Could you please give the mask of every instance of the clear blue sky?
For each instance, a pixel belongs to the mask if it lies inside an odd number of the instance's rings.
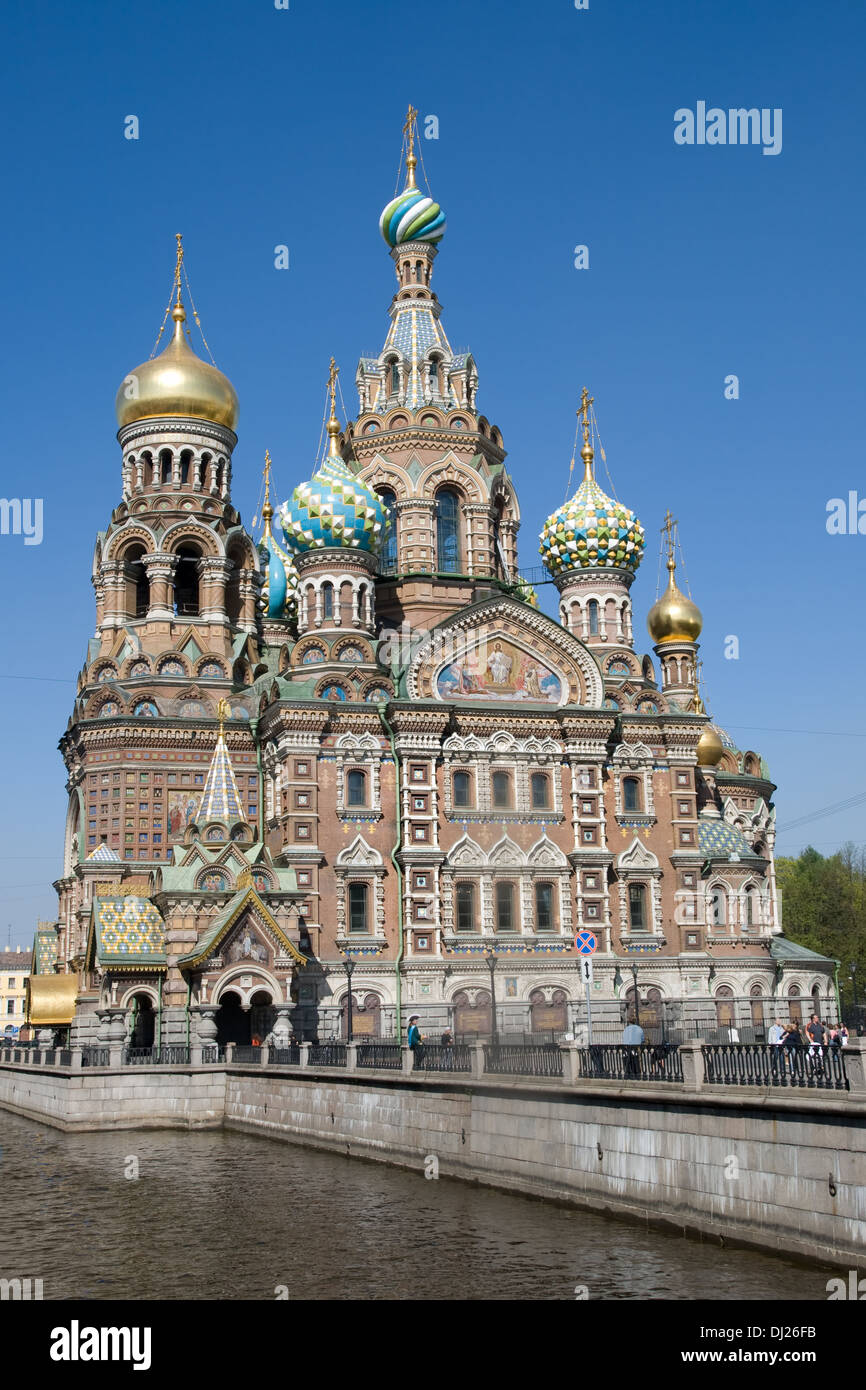
[[[564,493],[580,385],[591,387],[616,494],[644,520],[651,542],[633,591],[637,633],[656,594],[657,535],[666,506],[679,518],[691,589],[704,614],[703,658],[711,711],[742,747],[758,747],[777,781],[779,826],[861,792],[866,771],[862,581],[866,536],[828,536],[827,499],[866,489],[863,455],[863,6],[853,3],[591,0],[587,12],[561,0],[531,6],[470,0],[404,7],[345,0],[295,0],[282,12],[268,0],[144,0],[134,5],[6,1],[2,38],[8,74],[3,87],[5,388],[2,495],[44,498],[43,545],[0,536],[6,655],[0,686],[4,792],[0,805],[0,940],[29,941],[36,916],[52,917],[66,806],[63,765],[56,750],[95,618],[90,573],[93,541],[121,496],[113,401],[121,377],[149,355],[170,289],[175,231],[183,230],[192,287],[210,346],[241,397],[234,497],[248,524],[256,507],[263,453],[270,448],[281,495],[310,472],[317,445],[328,357],[337,356],[351,412],[356,357],[382,345],[394,274],[376,220],[393,191],[406,104],[439,118],[441,137],[421,149],[433,191],[450,220],[434,276],[453,346],[471,346],[480,369],[479,407],[502,429],[523,507],[521,565],[537,565],[537,530]],[[783,109],[783,152],[765,157],[758,147],[675,146],[674,111],[697,104]],[[781,834],[782,851],[866,840],[866,806]],[[290,271],[274,270],[274,245],[290,246]],[[574,245],[590,246],[590,270],[573,269]],[[740,400],[723,399],[726,374],[739,375]],[[123,139],[126,115],[140,117],[140,140]],[[726,635],[739,636],[740,660],[723,659]]]

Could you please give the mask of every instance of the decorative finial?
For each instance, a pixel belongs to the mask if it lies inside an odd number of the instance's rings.
[[[670,583],[673,584],[673,576],[676,568],[674,534],[677,523],[668,507],[665,514],[664,526],[660,529],[666,537],[667,551],[667,566],[670,576]]]
[[[407,170],[407,188],[416,188],[415,171],[417,162],[414,152],[414,141],[417,123],[417,109],[410,104],[408,108],[407,117],[403,127],[403,132],[408,141],[408,146],[406,162]]]
[[[176,246],[175,286],[175,303],[172,316],[176,323],[183,323],[186,317],[181,297],[181,277],[184,254],[181,233],[176,233]]]
[[[334,356],[331,357],[328,383],[331,405],[331,411],[327,426],[327,430],[329,438],[329,455],[335,458],[339,453],[337,442],[340,432],[340,428],[336,413],[336,391],[337,379],[340,369],[336,366]]]
[[[583,435],[583,446],[580,453],[585,466],[584,481],[591,481],[593,477],[593,459],[594,455],[590,440],[590,409],[594,402],[594,398],[590,396],[585,385],[582,389],[581,405],[577,415]]]
[[[264,524],[264,535],[268,538],[271,534],[271,529],[270,524],[274,509],[270,502],[270,484],[271,458],[268,450],[266,450],[265,457],[265,465],[263,473],[265,488],[264,501],[262,509],[262,517]]]
[[[217,714],[219,722],[219,738],[222,739],[224,734],[224,726],[225,722],[230,716],[231,711],[229,702],[225,699],[221,699],[218,703],[217,708]]]

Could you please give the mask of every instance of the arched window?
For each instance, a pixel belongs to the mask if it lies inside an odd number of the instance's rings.
[[[471,774],[463,771],[458,771],[453,774],[453,804],[455,808],[467,808],[471,806]]]
[[[162,450],[159,455],[160,475],[160,481],[164,484],[170,484],[172,480],[172,455],[170,450]]]
[[[397,528],[396,495],[393,490],[388,488],[379,490],[379,498],[385,514],[384,542],[381,554],[380,567],[380,572],[396,571],[398,554],[397,539]]]
[[[507,772],[496,771],[492,775],[493,806],[497,809],[510,809],[512,805],[511,788],[511,778]]]
[[[511,931],[515,929],[514,910],[514,885],[507,881],[498,881],[496,885],[495,901],[496,909],[496,931]]]
[[[322,585],[322,616],[326,619],[333,619],[334,613],[334,592],[333,585],[328,582]]]
[[[644,931],[648,929],[648,919],[646,907],[646,886],[641,883],[631,883],[628,892],[629,914],[629,923],[632,931]]]
[[[126,592],[125,610],[128,616],[141,618],[147,616],[150,604],[150,588],[148,576],[143,560],[145,549],[143,545],[137,545],[130,548],[125,556]]]
[[[190,473],[192,454],[188,451],[183,451],[181,458],[180,481],[182,485],[188,485],[190,478]]]
[[[623,781],[623,807],[626,812],[639,812],[641,808],[640,783],[638,779],[633,777],[626,777]]]
[[[717,1025],[720,1029],[731,1030],[734,1026],[734,1001],[733,990],[728,986],[721,986],[716,990],[715,999]]]
[[[347,805],[351,808],[363,807],[367,806],[366,775],[364,771],[352,769],[347,773]]]
[[[599,629],[599,607],[598,602],[594,599],[590,599],[588,605],[589,635],[598,635]]]
[[[546,882],[536,883],[535,890],[536,930],[549,931],[555,928],[553,905],[554,901],[553,892],[553,884]]]
[[[750,931],[757,924],[758,919],[756,891],[753,885],[748,885],[744,891],[743,896],[743,907],[742,930]]]
[[[765,1041],[764,1031],[765,1027],[763,999],[761,986],[757,984],[750,988],[750,1011],[752,1026],[755,1031],[754,1042],[761,1042]]]
[[[461,572],[461,556],[459,523],[460,513],[460,498],[452,489],[443,489],[437,495],[437,567],[440,572],[457,573]]]
[[[475,900],[475,888],[473,884],[468,882],[457,883],[456,892],[456,931],[474,931],[476,927]]]
[[[368,892],[367,885],[363,883],[350,883],[348,891],[349,932],[363,934],[368,932]]]
[[[395,395],[399,394],[400,384],[400,379],[399,364],[395,358],[389,365],[390,394]]]
[[[179,558],[174,577],[174,611],[177,616],[196,616],[199,612],[199,575],[198,564],[200,557],[198,550],[190,546],[185,546],[178,551]]]
[[[789,1010],[789,1020],[794,1023],[799,1027],[802,1025],[802,1004],[800,996],[800,986],[793,984],[788,988]]]
[[[721,886],[713,886],[710,891],[708,906],[708,923],[711,927],[725,925],[727,914],[726,892]]]
[[[439,370],[440,364],[438,359],[434,357],[430,360],[428,369],[429,375],[429,383],[431,392],[435,393],[439,393]]]
[[[530,775],[532,808],[537,810],[550,808],[550,785],[548,776],[544,773],[537,772]]]

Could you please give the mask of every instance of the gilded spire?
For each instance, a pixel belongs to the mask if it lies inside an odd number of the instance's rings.
[[[406,120],[403,127],[403,132],[407,140],[407,154],[406,158],[407,176],[406,189],[416,188],[415,170],[417,165],[417,161],[414,151],[414,143],[417,126],[417,109],[410,103],[408,108]]]
[[[181,300],[181,276],[184,253],[182,242],[182,233],[176,234],[176,256],[175,279],[176,307],[182,307]]]
[[[328,387],[330,395],[331,408],[330,417],[327,424],[327,430],[329,438],[329,457],[339,457],[338,441],[340,432],[340,428],[336,413],[336,387],[339,370],[335,363],[333,356],[330,361],[330,368],[328,382]]]
[[[651,608],[647,618],[648,631],[656,644],[677,641],[695,642],[700,635],[702,628],[702,615],[696,604],[680,591],[675,579],[676,563],[676,529],[678,524],[668,508],[661,531],[667,552],[668,585],[664,593]]]
[[[581,406],[577,414],[583,436],[583,444],[580,452],[584,463],[584,481],[593,481],[593,463],[594,453],[590,440],[590,409],[595,399],[589,395],[588,390],[584,385],[582,389]]]

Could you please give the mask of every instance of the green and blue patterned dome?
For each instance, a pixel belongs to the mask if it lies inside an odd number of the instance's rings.
[[[584,479],[572,497],[547,518],[540,536],[540,553],[547,569],[554,577],[568,572],[593,568],[618,568],[634,573],[642,560],[645,544],[644,528],[631,510],[607,496],[595,480],[592,472],[593,450],[586,439],[581,453],[585,467]]]
[[[440,205],[412,184],[408,186],[383,209],[379,222],[379,227],[385,241],[392,249],[406,242],[417,241],[436,243],[440,241],[446,229],[446,219]]]
[[[383,540],[386,515],[379,497],[355,476],[335,451],[336,441],[329,422],[332,451],[310,481],[299,484],[294,490],[291,502],[283,504],[278,514],[288,550],[295,553],[330,547],[360,550],[377,555]]]
[[[265,580],[262,593],[268,618],[284,619],[290,616],[296,603],[298,584],[298,576],[291,556],[280,547],[272,535],[268,526],[260,548],[266,551]]]

